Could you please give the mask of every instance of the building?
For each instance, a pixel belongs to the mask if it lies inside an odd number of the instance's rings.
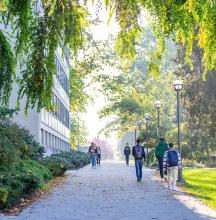
[[[70,147],[69,143],[70,137],[69,111],[69,50],[67,47],[64,52],[64,56],[62,56],[62,52],[60,48],[56,51],[56,66],[57,72],[54,78],[54,82],[53,95],[52,100],[56,107],[56,112],[48,112],[43,108],[41,112],[37,112],[37,108],[30,109],[27,117],[24,112],[25,102],[25,98],[22,99],[20,104],[21,108],[18,114],[14,117],[14,121],[18,124],[30,130],[34,136],[35,140],[45,147],[46,155],[48,155],[62,151],[69,151]],[[14,84],[12,94],[10,100],[10,108],[15,108],[17,103],[17,93],[19,88],[17,84]],[[17,75],[19,75],[20,70],[17,68]]]

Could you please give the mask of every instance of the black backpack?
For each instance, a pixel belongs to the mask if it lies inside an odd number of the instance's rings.
[[[179,163],[178,158],[178,152],[175,150],[171,150],[173,151],[168,151],[167,159],[167,163],[169,167],[178,166],[178,161]]]

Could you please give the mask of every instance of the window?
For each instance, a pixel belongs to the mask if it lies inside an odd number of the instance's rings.
[[[45,145],[47,148],[48,144],[48,134],[46,130],[45,132]]]
[[[44,131],[45,130],[41,129],[41,144],[44,145]]]

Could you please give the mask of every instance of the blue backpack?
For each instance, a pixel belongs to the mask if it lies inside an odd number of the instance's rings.
[[[178,161],[179,163],[178,158],[178,152],[175,150],[171,150],[173,151],[168,151],[167,159],[167,163],[169,167],[178,166]]]

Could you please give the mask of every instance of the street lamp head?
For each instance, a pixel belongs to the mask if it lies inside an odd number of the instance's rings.
[[[156,109],[157,107],[158,109],[161,108],[162,105],[161,100],[160,102],[159,100],[155,102]]]
[[[150,116],[147,112],[144,116],[147,121],[150,117]]]
[[[140,126],[142,125],[142,121],[140,119],[138,122],[139,127]]]
[[[176,80],[173,82],[173,86],[176,91],[181,91],[183,87],[183,82],[180,80]]]

